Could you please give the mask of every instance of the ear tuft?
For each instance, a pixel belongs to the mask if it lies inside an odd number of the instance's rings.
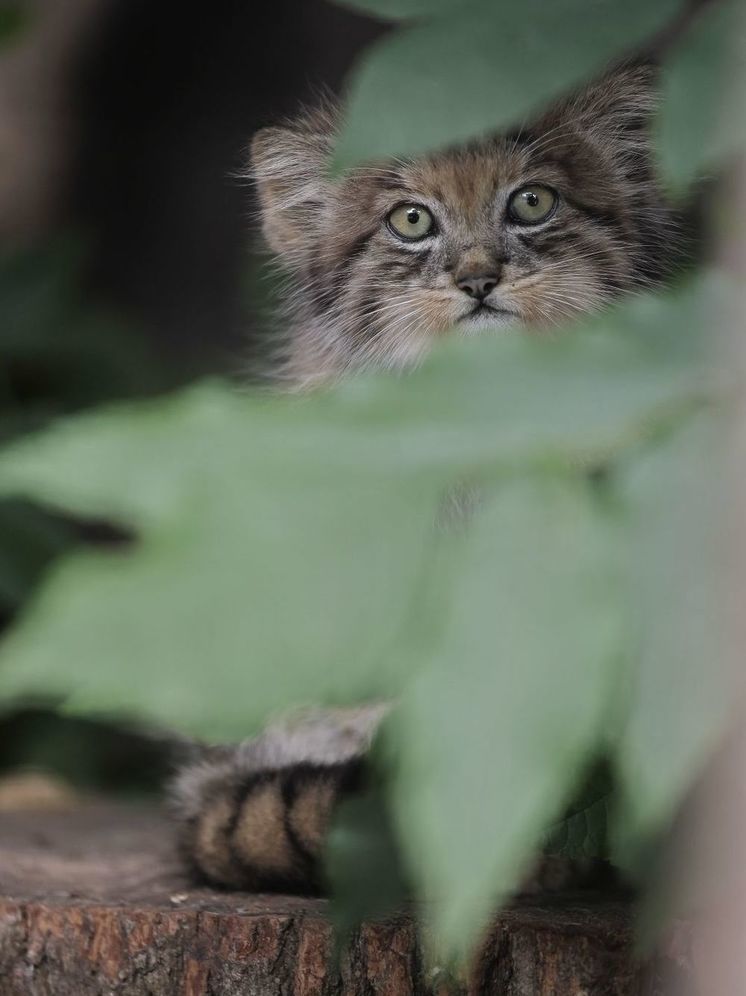
[[[635,164],[650,161],[652,149],[650,126],[659,102],[658,71],[654,65],[639,63],[627,63],[588,84],[550,109],[540,123],[546,130],[556,130],[559,122],[568,126],[563,130],[568,137],[580,134],[586,142],[591,142],[601,156],[617,163],[624,172],[635,169]]]
[[[578,91],[556,108],[552,116],[567,119],[574,131],[579,131],[602,150],[606,150],[615,158],[635,158],[651,152],[650,125],[659,104],[659,71],[653,64],[634,63],[622,65]]]
[[[599,119],[610,118],[622,126],[627,122],[641,119],[647,122],[659,105],[659,71],[653,64],[625,64],[591,84],[576,96],[576,104],[581,116]]]

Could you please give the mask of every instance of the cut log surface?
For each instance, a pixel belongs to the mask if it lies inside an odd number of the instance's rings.
[[[451,992],[508,996],[635,996],[643,992],[642,972],[632,958],[630,915],[622,903],[562,900],[519,905],[499,915],[467,980],[455,987],[424,966],[413,918],[406,912],[389,921],[365,924],[338,965],[333,956],[333,934],[324,900],[219,892],[193,887],[176,860],[169,825],[155,808],[89,804],[61,811],[0,813],[0,996],[298,996],[443,996]]]

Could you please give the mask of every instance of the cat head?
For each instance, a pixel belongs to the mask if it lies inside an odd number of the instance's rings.
[[[675,231],[673,215],[656,181],[648,127],[657,100],[654,73],[648,66],[623,67],[560,103],[519,129],[419,158],[382,162],[357,169],[333,182],[326,173],[339,119],[332,104],[283,127],[264,129],[253,139],[252,160],[266,239],[290,277],[284,301],[293,327],[290,368],[295,379],[310,381],[363,365],[401,366],[418,358],[433,340],[452,328],[467,334],[519,324],[540,328],[558,324],[576,314],[595,310],[623,290],[658,282],[668,268]]]

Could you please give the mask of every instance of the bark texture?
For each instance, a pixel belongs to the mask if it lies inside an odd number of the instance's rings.
[[[367,923],[337,967],[333,957],[333,936],[324,901],[278,896],[221,893],[192,887],[175,860],[169,826],[156,810],[95,804],[62,811],[0,813],[0,996],[299,996],[443,996],[455,992],[472,996],[633,996],[652,992],[632,957],[629,914],[622,904],[563,901],[518,906],[502,914],[493,924],[468,979],[457,985],[425,969],[412,916],[405,913],[387,922]]]

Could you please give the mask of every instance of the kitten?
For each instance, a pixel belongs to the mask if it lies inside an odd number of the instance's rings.
[[[655,71],[647,65],[624,68],[555,105],[538,119],[514,131],[426,157],[362,167],[335,184],[326,173],[337,126],[337,112],[329,105],[283,127],[263,130],[253,139],[253,175],[258,189],[265,236],[289,280],[282,315],[290,332],[282,373],[292,384],[303,387],[367,366],[401,367],[420,359],[432,342],[453,328],[463,334],[526,325],[545,328],[600,307],[621,292],[658,284],[678,261],[681,239],[678,219],[657,182],[648,126],[656,104]]]
[[[505,332],[515,326],[543,329],[598,308],[622,293],[662,283],[680,263],[683,242],[680,220],[657,183],[649,126],[656,103],[655,72],[648,66],[626,66],[587,87],[519,129],[425,157],[365,167],[334,183],[326,175],[338,114],[329,106],[281,127],[260,131],[253,143],[253,173],[259,194],[265,236],[290,280],[284,308],[291,331],[280,375],[293,386],[307,387],[371,365],[398,368],[419,360],[429,345],[452,328],[462,334]],[[236,747],[211,748],[175,778],[171,793],[184,853],[197,873],[214,884],[257,890],[317,891],[323,886],[319,859],[335,800],[361,784],[363,755],[382,713],[379,708],[313,716]]]

